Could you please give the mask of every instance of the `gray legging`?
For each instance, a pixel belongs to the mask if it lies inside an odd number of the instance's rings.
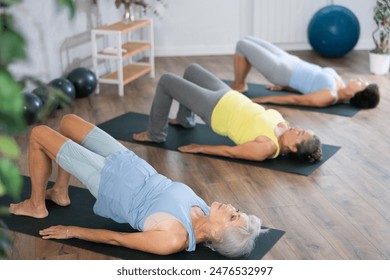
[[[166,140],[168,128],[168,118],[173,99],[179,102],[179,109],[176,118],[179,124],[185,127],[191,127],[195,126],[195,114],[199,116],[206,124],[211,125],[211,116],[214,108],[218,102],[231,88],[220,79],[208,71],[197,64],[191,64],[185,71],[183,77],[178,76],[170,73],[162,75],[158,83],[151,109],[147,133],[150,139],[157,142],[162,142]]]
[[[243,39],[239,40],[236,46],[236,54],[244,56],[254,68],[258,71],[269,81],[274,84],[282,86],[288,86],[290,81],[293,70],[295,66],[300,60],[299,58],[288,53],[276,46],[264,40],[251,36],[247,36]]]

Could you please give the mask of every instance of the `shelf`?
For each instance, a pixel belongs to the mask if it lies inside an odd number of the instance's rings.
[[[118,22],[107,26],[94,29],[93,32],[100,33],[102,32],[100,31],[107,32],[121,32],[122,34],[130,32],[151,24],[151,21],[147,19],[143,20],[138,20],[127,24],[123,22]]]
[[[125,85],[144,75],[148,73],[152,70],[151,66],[146,64],[129,64],[124,67],[123,68],[123,84]],[[119,80],[118,76],[118,72],[114,72],[105,75],[100,78],[102,83],[103,82],[110,83],[115,83]]]
[[[95,73],[98,78],[98,85],[96,93],[99,93],[99,84],[103,83],[114,84],[118,84],[118,95],[124,96],[124,86],[129,83],[150,72],[150,77],[154,78],[155,73],[154,56],[153,21],[150,19],[141,19],[129,23],[119,22],[106,26],[91,30],[92,50],[92,59]],[[98,59],[103,60],[114,60],[116,71],[108,74],[99,75]],[[97,41],[100,36],[109,36],[113,38],[110,42],[110,46],[99,46]],[[147,52],[148,63],[144,63],[133,61],[132,57],[143,53]],[[131,40],[129,34],[132,32],[141,35],[137,40]],[[147,38],[145,41],[143,31],[147,31]],[[142,60],[140,57],[136,60]]]
[[[126,52],[122,54],[122,59],[126,59],[135,55],[151,48],[151,44],[147,42],[128,42],[122,45],[122,49],[126,50]],[[118,58],[117,54],[111,53],[99,52],[99,53],[96,58],[103,59],[118,59]]]

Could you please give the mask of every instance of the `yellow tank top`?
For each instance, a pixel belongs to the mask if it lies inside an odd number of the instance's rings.
[[[234,91],[230,91],[225,94],[217,104],[212,113],[211,122],[211,129],[218,134],[229,137],[235,144],[241,144],[255,140],[258,136],[263,136],[267,137],[273,141],[277,147],[277,151],[273,158],[278,157],[280,150],[278,140],[274,132],[274,129],[277,124],[285,121],[278,111],[271,109],[266,109],[262,106],[253,102],[248,98],[242,94]]]

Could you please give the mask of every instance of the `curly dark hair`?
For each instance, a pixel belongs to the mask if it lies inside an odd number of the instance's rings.
[[[356,107],[364,109],[368,109],[373,108],[377,106],[380,100],[380,95],[378,85],[374,83],[368,85],[365,89],[356,93],[355,96],[350,99],[350,104]]]
[[[314,135],[313,136],[310,140],[304,140],[297,144],[297,152],[288,154],[295,159],[304,161],[308,161],[309,163],[313,163],[318,161],[322,159],[322,145],[320,140],[318,136]]]

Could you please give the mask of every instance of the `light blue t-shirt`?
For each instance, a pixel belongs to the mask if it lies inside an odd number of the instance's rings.
[[[330,90],[337,99],[337,95],[337,81],[341,79],[334,69],[327,67],[323,68],[317,65],[312,64],[304,61],[299,61],[293,71],[289,85],[292,88],[298,91],[303,94],[306,94],[318,91],[326,88]]]
[[[94,206],[94,210],[95,214],[112,219],[119,223],[128,223],[134,228],[142,231],[146,218],[152,214],[158,212],[165,212],[170,214],[177,218],[187,230],[189,237],[189,245],[186,251],[193,251],[196,247],[196,241],[190,216],[190,207],[197,206],[201,208],[205,215],[209,215],[209,206],[186,185],[178,182],[173,181],[160,174],[151,166],[145,161],[132,152],[128,150],[118,152],[108,157],[102,172],[97,200]]]

